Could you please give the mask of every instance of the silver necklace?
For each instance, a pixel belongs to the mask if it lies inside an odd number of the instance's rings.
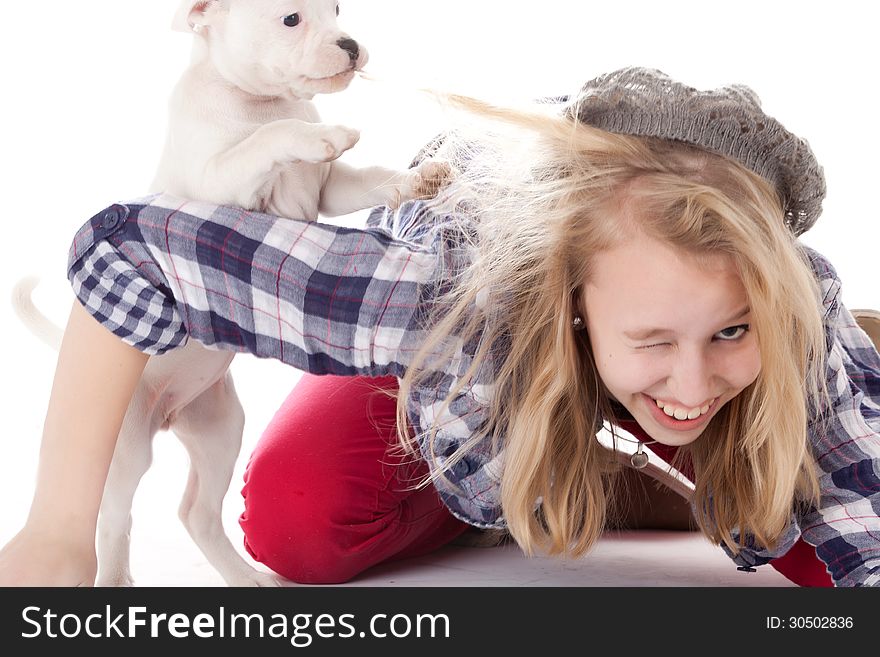
[[[643,452],[643,446],[654,444],[659,442],[655,440],[646,442],[621,437],[623,436],[616,436],[624,441],[637,443],[637,451],[631,455],[630,462],[633,468],[641,470],[646,467],[649,461],[649,458],[647,454]]]

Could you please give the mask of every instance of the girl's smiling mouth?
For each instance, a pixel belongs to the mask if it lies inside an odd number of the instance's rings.
[[[713,414],[713,412],[717,405],[717,396],[701,407],[691,409],[677,408],[660,400],[656,399],[642,392],[642,398],[647,406],[652,418],[662,427],[677,431],[690,431],[703,426]],[[671,415],[666,411],[672,411]]]

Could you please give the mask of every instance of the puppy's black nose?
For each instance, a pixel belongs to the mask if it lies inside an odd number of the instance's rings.
[[[337,45],[348,53],[352,63],[356,63],[359,55],[359,46],[357,42],[350,38],[344,38],[337,41]]]

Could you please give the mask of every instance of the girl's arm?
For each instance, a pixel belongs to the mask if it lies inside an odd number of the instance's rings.
[[[145,353],[162,353],[192,338],[208,346],[273,358],[314,374],[357,375],[401,375],[423,338],[424,312],[439,280],[446,278],[444,258],[433,247],[400,240],[380,228],[362,230],[274,217],[233,208],[185,201],[175,197],[160,196],[125,205],[117,205],[99,214],[79,231],[70,252],[69,275],[74,291],[88,311],[116,335]]]
[[[828,358],[828,384],[832,399],[828,424],[811,427],[810,435],[815,459],[819,467],[821,497],[818,509],[812,509],[800,522],[802,536],[807,543],[816,546],[818,556],[824,562],[836,586],[865,586],[880,587],[880,356],[869,339],[858,327],[850,312],[841,303],[836,318],[832,345]]]
[[[830,400],[827,423],[813,422],[809,434],[818,469],[821,497],[818,509],[814,508],[800,520],[801,535],[806,542],[816,547],[818,557],[824,562],[836,586],[880,586],[880,357],[874,345],[842,303],[841,282],[833,266],[820,253],[808,248],[812,267],[822,289],[828,350],[826,376]]]
[[[72,309],[60,352],[43,433],[35,493],[26,525],[0,552],[0,586],[69,586],[92,585],[96,573],[95,534],[97,517],[107,473],[122,420],[147,359],[146,355],[120,341],[97,322],[76,301]]]

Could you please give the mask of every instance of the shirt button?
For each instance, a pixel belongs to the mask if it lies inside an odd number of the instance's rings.
[[[119,224],[120,220],[119,212],[116,210],[110,210],[104,214],[102,224],[103,228],[110,230],[114,228]]]

